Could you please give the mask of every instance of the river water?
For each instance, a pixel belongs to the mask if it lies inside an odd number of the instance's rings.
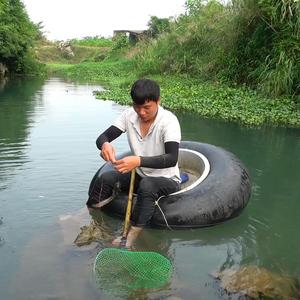
[[[73,242],[82,225],[89,224],[91,218],[85,208],[89,183],[97,169],[103,164],[95,145],[96,136],[125,108],[111,101],[95,100],[92,91],[102,89],[97,85],[67,82],[55,77],[46,81],[33,79],[10,81],[0,89],[0,299],[116,299],[96,286],[92,270],[95,255],[106,245],[101,242],[78,248]],[[236,154],[248,168],[252,182],[252,195],[248,205],[238,218],[210,228],[174,231],[146,229],[139,242],[144,249],[157,251],[169,257],[174,267],[174,274],[169,285],[158,290],[145,291],[129,299],[227,299],[211,274],[220,269],[234,266],[255,265],[280,275],[285,274],[300,278],[300,233],[300,198],[299,194],[300,174],[300,129],[263,127],[259,128],[247,128],[237,124],[205,119],[190,114],[177,114],[182,126],[183,140],[194,140],[213,144],[223,147]],[[117,234],[122,226],[122,221],[102,216],[109,235]],[[114,142],[118,152],[128,151],[125,135]]]

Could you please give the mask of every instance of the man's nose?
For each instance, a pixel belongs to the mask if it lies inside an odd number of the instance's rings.
[[[146,114],[146,112],[142,107],[139,111],[139,114],[142,116]]]

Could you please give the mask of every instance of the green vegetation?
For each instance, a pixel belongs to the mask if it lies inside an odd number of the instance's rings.
[[[54,63],[69,64],[76,64],[88,61],[95,62],[103,60],[106,56],[106,53],[111,49],[108,47],[104,47],[86,46],[78,44],[70,44],[70,48],[74,55],[70,55],[62,49],[60,49],[58,42],[52,43],[47,43],[40,43],[36,48],[35,56],[37,60],[43,63],[48,64]]]
[[[109,90],[96,94],[100,99],[112,99],[123,104],[130,104],[129,90],[133,81],[141,77],[155,78],[161,85],[164,106],[174,110],[183,110],[197,113],[205,117],[234,121],[250,125],[273,124],[296,127],[300,127],[300,54],[300,1],[292,0],[259,0],[240,0],[224,5],[216,1],[188,0],[186,4],[187,12],[176,19],[160,19],[152,16],[149,22],[148,38],[144,36],[135,46],[130,45],[124,34],[109,40],[110,45],[97,61],[89,58],[74,66],[53,64],[49,65],[52,72],[75,79],[82,79],[101,82]]]
[[[106,39],[102,37],[88,37],[81,39],[73,39],[68,41],[52,42],[42,40],[37,44],[35,54],[38,61],[48,64],[55,64],[59,63],[64,64],[76,64],[86,62],[98,62],[110,58],[119,58],[129,46],[128,38],[124,35],[121,34],[111,39],[111,38]]]
[[[20,0],[0,0],[0,62],[12,73],[20,73],[35,74],[41,72],[41,66],[37,64],[33,57],[32,47],[39,33],[39,27],[30,21],[23,4]]]
[[[155,16],[151,16],[150,19],[150,21],[148,23],[148,33],[152,38],[156,38],[159,35],[165,32],[169,32],[170,30],[170,22],[171,20],[167,18],[159,18]]]
[[[136,66],[144,73],[183,73],[206,79],[225,82],[231,84],[245,84],[261,91],[267,95],[272,96],[286,95],[291,96],[300,96],[300,90],[300,2],[296,0],[239,0],[225,6],[214,0],[209,1],[191,0],[187,2],[187,14],[183,15],[173,22],[169,34],[162,35],[156,40],[150,40],[148,44],[144,45],[136,59]]]
[[[105,38],[100,36],[96,36],[94,37],[86,37],[82,39],[73,39],[69,42],[74,45],[84,46],[95,47],[111,47],[112,45],[112,39]]]
[[[196,78],[181,76],[183,75],[170,75],[166,76],[157,74],[150,77],[157,80],[161,86],[162,100],[163,106],[172,110],[194,112],[202,116],[209,118],[216,118],[231,121],[237,121],[244,124],[251,125],[261,125],[267,123],[297,127],[300,126],[300,114],[296,104],[292,99],[288,98],[269,99],[245,88],[237,88],[231,87],[221,84],[203,82]],[[84,80],[101,82],[107,89],[105,92],[97,92],[97,98],[107,100],[113,100],[121,104],[130,104],[129,90],[133,82],[140,76],[136,71],[135,64],[130,60],[107,60],[100,63],[85,63],[78,65],[50,65],[52,72],[76,80],[84,79]]]

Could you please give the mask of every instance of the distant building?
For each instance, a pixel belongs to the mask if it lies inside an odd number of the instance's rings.
[[[133,44],[137,43],[139,40],[146,36],[146,34],[147,30],[114,30],[113,32],[113,36],[117,36],[119,34],[126,34],[124,35],[128,36],[129,42]]]

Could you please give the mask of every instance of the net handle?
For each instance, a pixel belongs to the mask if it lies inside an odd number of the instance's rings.
[[[124,227],[120,245],[121,248],[124,248],[126,245],[128,231],[130,223],[130,220],[132,208],[132,204],[134,187],[135,177],[136,170],[134,168],[131,172],[130,184],[128,198],[127,206],[126,211]]]

